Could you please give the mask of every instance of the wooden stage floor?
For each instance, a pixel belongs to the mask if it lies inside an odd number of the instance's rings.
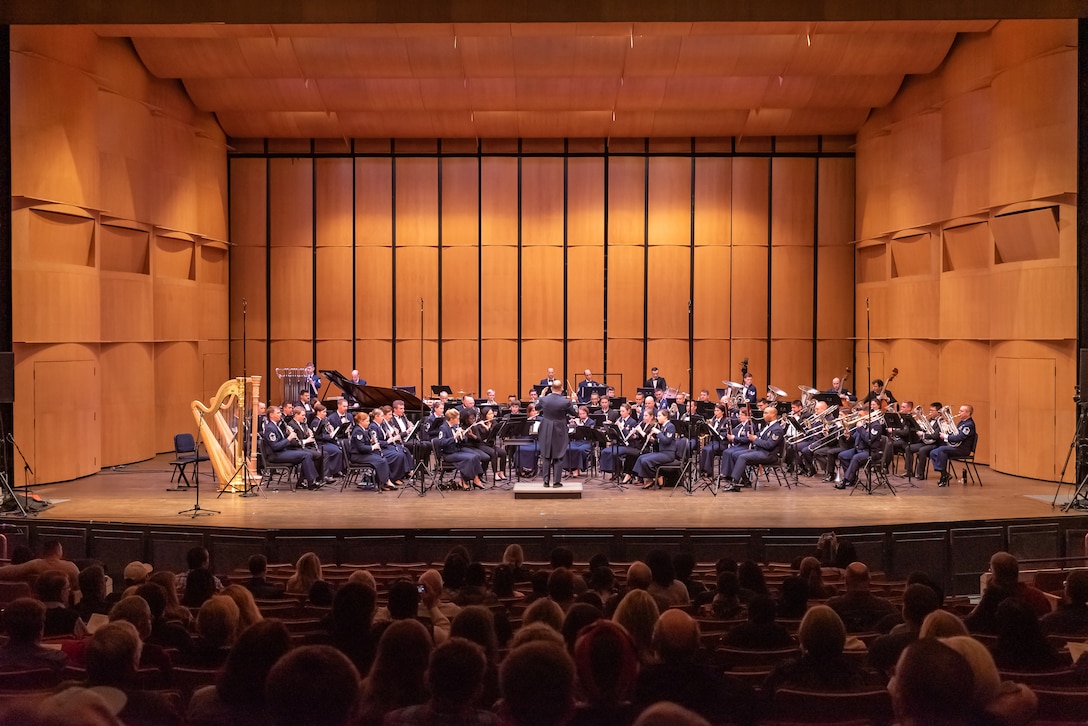
[[[585,484],[583,499],[551,501],[516,499],[510,490],[430,492],[423,498],[413,491],[382,493],[334,488],[317,491],[263,491],[256,498],[227,493],[218,499],[210,476],[202,471],[201,505],[220,513],[194,518],[177,512],[193,506],[194,492],[168,492],[171,455],[161,455],[153,459],[73,481],[37,487],[33,491],[56,504],[33,517],[34,522],[75,521],[87,523],[274,530],[327,530],[584,529],[785,529],[875,527],[973,521],[1081,517],[1084,511],[1061,512],[1061,504],[1073,494],[1073,485],[1062,486],[1057,506],[1050,506],[1058,484],[1003,475],[981,466],[982,488],[955,482],[948,488],[937,488],[934,478],[908,489],[905,479],[891,478],[898,494],[839,491],[817,479],[802,479],[803,486],[787,489],[776,484],[713,496],[705,490],[688,497],[683,491],[617,490],[597,478]]]

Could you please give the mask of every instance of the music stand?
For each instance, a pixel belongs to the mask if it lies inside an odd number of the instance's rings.
[[[828,407],[835,406],[842,406],[842,397],[838,394],[834,393],[820,392],[812,396],[813,400],[824,402]]]
[[[218,510],[214,510],[202,508],[200,504],[200,493],[199,470],[200,459],[198,455],[194,461],[193,481],[196,491],[195,495],[196,499],[193,507],[185,510],[179,511],[178,514],[190,514],[192,518],[205,515],[209,515],[222,513]],[[201,421],[197,428],[196,449],[198,452],[203,433],[203,421],[204,415],[202,410],[199,413]]]
[[[655,388],[641,386],[636,389],[636,393],[641,393],[647,398],[654,398],[654,394]]]
[[[398,495],[398,500],[404,492],[410,489],[418,492],[419,497],[425,496],[428,489],[436,487],[427,487],[426,478],[428,472],[427,465],[430,455],[430,446],[428,445],[425,455],[416,456],[416,461],[412,471],[409,475],[408,482]],[[422,417],[411,428],[401,444],[414,454],[424,451],[423,447],[410,447],[409,443],[424,443],[421,438],[421,432],[427,422]],[[436,488],[440,495],[444,498],[441,488]]]
[[[532,439],[528,435],[528,422],[526,414],[520,413],[518,414],[511,414],[503,420],[496,434],[496,439],[501,438],[507,454],[507,482],[502,488],[511,486],[516,472],[517,481],[521,481],[520,468],[518,461],[521,447],[532,443]]]
[[[698,449],[698,441],[695,437],[700,423],[706,423],[699,419],[687,420],[689,421],[677,420],[671,421],[676,429],[678,439],[685,439],[689,441],[684,459],[680,460],[681,466],[680,477],[670,493],[670,497],[674,495],[677,489],[682,488],[689,495],[693,495],[695,488],[695,483],[693,479],[692,457]]]
[[[620,449],[624,448],[628,445],[624,437],[620,426],[615,422],[607,422],[602,433],[605,435],[608,444],[612,451],[614,460],[618,465],[620,461]],[[624,484],[622,480],[622,467],[620,472],[614,472],[609,482],[605,484],[605,487],[612,487],[617,489],[622,492],[628,488],[628,485]]]
[[[534,384],[531,386],[531,390],[537,393],[538,399],[543,397],[545,395],[544,391],[550,391],[550,386],[541,384]]]
[[[432,395],[436,396],[440,396],[441,393],[445,393],[450,397],[453,393],[452,388],[446,385],[432,385],[431,387]]]
[[[911,444],[911,439],[915,438],[915,434],[921,434],[921,429],[918,423],[912,416],[895,413],[885,413],[885,419],[886,423],[890,420],[894,419],[898,421],[900,429],[907,429],[908,433],[904,445],[904,453],[908,450]],[[913,488],[919,488],[914,482],[913,473],[913,467],[907,467],[905,453],[904,455],[904,467],[906,470],[906,486]]]
[[[600,430],[591,426],[575,426],[574,431],[570,436],[571,441],[576,440],[588,441],[591,446],[590,456],[587,465],[584,482],[588,483],[592,477],[589,473],[591,469],[599,474],[598,462],[599,450],[600,445],[608,442],[607,436]]]

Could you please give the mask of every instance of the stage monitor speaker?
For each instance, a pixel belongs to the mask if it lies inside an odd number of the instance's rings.
[[[9,403],[14,402],[15,387],[14,384],[14,352],[0,352],[0,403]]]

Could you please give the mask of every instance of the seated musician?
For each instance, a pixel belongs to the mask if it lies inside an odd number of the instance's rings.
[[[596,412],[600,410],[601,400],[600,396],[597,392],[593,392],[590,396],[588,403],[589,408],[591,413]]]
[[[445,412],[445,419],[439,427],[436,439],[438,448],[444,460],[452,464],[458,471],[461,477],[460,488],[467,491],[471,487],[479,489],[483,488],[480,480],[483,473],[481,461],[477,453],[470,450],[462,444],[465,434],[460,425],[460,416],[458,411],[450,410]]]
[[[396,489],[390,478],[390,472],[389,465],[382,454],[376,434],[370,427],[371,422],[370,415],[364,411],[355,413],[354,420],[355,425],[350,434],[349,447],[349,458],[352,464],[367,464],[374,468],[379,486],[386,490]]]
[[[555,380],[557,380],[555,376],[554,368],[550,367],[547,370],[547,375],[541,379],[539,385],[547,387],[551,388],[550,387]]]
[[[959,406],[958,414],[954,417],[960,419],[956,431],[952,433],[941,433],[941,439],[945,444],[932,450],[929,455],[933,470],[939,473],[938,487],[945,487],[949,485],[951,476],[947,468],[948,459],[958,459],[967,457],[974,449],[977,438],[977,430],[973,421],[973,406],[966,404]]]
[[[896,453],[903,453],[905,459],[907,450],[910,444],[917,442],[917,432],[907,423],[906,419],[911,417],[914,406],[912,401],[903,401],[899,403],[900,426],[893,429],[889,428],[887,432],[887,437],[883,453],[882,464],[883,471],[887,473]]]
[[[622,467],[626,474],[623,482],[630,482],[635,461],[640,454],[641,440],[636,445],[633,440],[626,445],[613,439],[600,453],[600,471],[618,475],[618,470]],[[615,423],[625,439],[631,436],[631,432],[638,426],[638,421],[633,414],[632,407],[629,403],[620,404],[619,417]],[[628,467],[624,462],[630,462]]]
[[[665,407],[657,412],[657,432],[649,435],[657,444],[657,451],[641,454],[635,464],[635,472],[643,489],[660,488],[662,484],[662,477],[654,478],[658,467],[672,463],[677,459],[677,436],[675,425],[671,422],[669,412]]]
[[[326,407],[320,403],[314,405],[315,413],[310,425],[319,448],[323,454],[323,471],[328,479],[342,476],[345,466],[344,455],[335,437],[337,430],[331,423],[328,416]]]
[[[724,491],[739,491],[743,486],[751,486],[746,477],[746,472],[749,467],[777,462],[784,444],[784,431],[778,419],[777,409],[773,406],[767,406],[763,412],[764,426],[757,435],[750,432],[747,437],[752,445],[751,449],[738,454],[732,458],[733,466],[727,478],[731,483],[722,489]],[[722,464],[723,470],[726,462],[723,454]]]
[[[701,389],[698,395],[698,402],[710,402],[710,393],[708,389]]]
[[[388,418],[390,424],[398,431],[400,440],[405,448],[411,455],[414,462],[422,461],[426,464],[430,460],[431,449],[421,423],[414,432],[413,425],[405,415],[405,404],[403,400],[393,400],[391,414]]]
[[[886,404],[895,404],[897,400],[888,388],[886,389],[883,379],[873,379],[870,392],[862,399],[862,403],[870,403],[873,401],[880,401],[882,410]]]
[[[431,412],[424,420],[421,425],[421,433],[424,440],[429,441],[437,437],[438,430],[445,419],[445,404],[440,400],[432,405]]]
[[[910,444],[907,448],[904,455],[904,464],[906,471],[914,471],[914,477],[920,480],[925,480],[926,468],[929,461],[929,455],[931,451],[941,444],[940,429],[937,421],[940,412],[943,407],[940,401],[930,403],[926,418],[929,425],[929,430],[919,432],[921,438],[918,442]]]
[[[505,472],[507,460],[507,455],[505,447],[497,444],[493,437],[495,428],[499,426],[498,414],[496,408],[488,407],[483,413],[483,421],[479,422],[474,434],[470,434],[469,441],[475,439],[479,440],[478,448],[489,455],[494,478],[498,481],[506,480]]]
[[[604,414],[606,421],[614,423],[620,418],[620,411],[611,408],[611,400],[607,395],[606,397],[601,398],[599,403],[600,409],[600,413]]]
[[[817,401],[814,406],[813,415],[804,421],[806,438],[798,444],[798,467],[801,474],[808,476],[816,476],[818,472],[816,465],[816,454],[822,440],[830,431],[829,426],[832,422],[827,403],[823,401]]]
[[[486,438],[486,432],[480,432],[484,422],[477,420],[477,411],[473,407],[460,410],[460,423],[465,435],[462,442],[463,449],[476,455],[480,461],[484,473],[494,458],[494,448],[482,440]]]
[[[703,446],[699,456],[699,470],[702,475],[709,477],[713,476],[714,461],[722,455],[729,443],[727,437],[730,433],[730,424],[727,415],[727,406],[720,404],[715,404],[713,417],[707,423],[712,432]]]
[[[720,455],[721,459],[719,470],[721,475],[725,476],[732,471],[737,457],[751,449],[751,441],[749,437],[755,433],[754,423],[750,420],[747,408],[742,408],[737,411],[737,423],[730,432],[725,434],[724,448]]]
[[[838,454],[838,462],[844,469],[843,480],[835,485],[836,489],[842,490],[856,485],[859,470],[869,459],[874,450],[883,450],[882,442],[885,431],[883,418],[866,419],[858,422],[852,435],[852,447],[844,450]],[[878,402],[874,399],[871,403],[873,414],[879,416]]]
[[[700,428],[699,423],[704,421],[703,417],[699,412],[697,403],[693,400],[688,400],[680,417],[680,421],[687,423],[689,447],[688,451],[693,451],[697,443],[697,436]]]
[[[590,368],[584,371],[584,379],[578,383],[577,396],[579,403],[585,404],[589,402],[590,395],[586,389],[593,387],[597,387],[601,384],[593,380]]]
[[[396,446],[390,435],[395,433],[386,425],[385,412],[379,408],[374,408],[370,414],[369,429],[375,434],[378,446],[382,456],[388,464],[390,474],[389,478],[395,487],[403,485],[403,480],[412,469],[414,465],[409,454],[401,447]]]
[[[836,480],[841,483],[841,477],[838,473],[837,466],[838,457],[840,453],[851,448],[853,444],[852,436],[853,432],[847,429],[848,420],[852,412],[851,407],[839,407],[839,418],[829,425],[829,434],[811,448],[815,458],[824,462],[826,474],[822,481],[829,482]]]
[[[458,408],[458,409],[463,419],[465,413],[472,413],[477,420],[480,420],[479,410],[476,406],[474,398],[470,395],[464,395]]]
[[[315,487],[318,479],[317,469],[312,458],[308,452],[303,451],[296,432],[292,429],[288,429],[286,434],[282,428],[282,409],[277,406],[270,406],[267,410],[268,417],[260,433],[267,449],[270,463],[298,464],[300,473],[298,485],[307,488]]]
[[[856,401],[856,398],[853,393],[846,388],[842,379],[837,377],[832,378],[831,388],[824,392],[838,395],[842,399],[849,401]]]
[[[784,460],[787,470],[800,474],[802,469],[800,457],[800,443],[790,443],[791,437],[800,437],[804,432],[792,423],[796,420],[803,428],[807,415],[800,400],[793,400],[790,405],[790,412],[783,425],[786,437],[785,454]]]
[[[294,409],[302,409],[305,411],[307,420],[312,418],[314,410],[313,404],[311,400],[311,394],[309,390],[304,389],[299,392],[299,398],[294,404]]]
[[[564,470],[570,472],[572,476],[576,477],[580,476],[582,471],[586,469],[593,446],[592,442],[584,439],[575,439],[571,437],[564,463]],[[573,427],[595,427],[595,421],[589,417],[589,408],[585,404],[578,407],[578,414],[573,423]]]
[[[307,414],[303,408],[295,408],[291,419],[286,421],[288,428],[293,430],[304,452],[311,457],[318,472],[318,478],[312,488],[317,489],[328,480],[325,469],[323,451],[318,447],[315,436],[307,422]]]
[[[341,397],[337,402],[337,410],[328,416],[328,423],[334,427],[338,432],[338,438],[346,439],[350,433],[350,430],[353,425],[352,417],[348,412],[349,402],[346,397]]]

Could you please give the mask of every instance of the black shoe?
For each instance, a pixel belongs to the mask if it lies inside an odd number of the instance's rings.
[[[557,482],[553,484],[553,488],[559,488],[563,486],[564,485],[560,482]]]
[[[549,481],[545,480],[542,485],[546,488],[552,487]]]
[[[846,486],[846,482],[841,482],[834,485],[834,489],[839,490],[845,490]]]
[[[741,491],[741,487],[737,485],[730,483],[720,489],[720,491],[727,492],[737,492]]]

